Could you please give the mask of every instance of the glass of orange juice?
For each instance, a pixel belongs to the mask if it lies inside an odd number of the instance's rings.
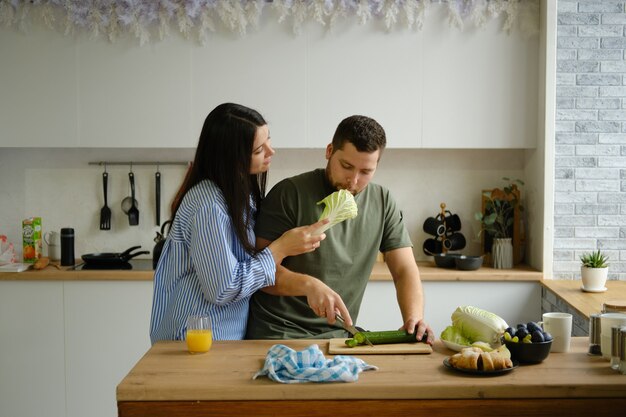
[[[188,317],[187,322],[186,341],[189,352],[193,354],[200,353],[204,353],[209,351],[212,345],[212,330],[210,317],[207,315],[193,315]]]

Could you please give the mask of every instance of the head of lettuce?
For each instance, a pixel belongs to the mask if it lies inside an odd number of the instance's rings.
[[[319,220],[327,219],[330,221],[312,233],[314,235],[318,235],[324,232],[333,226],[345,220],[355,218],[358,214],[358,208],[353,196],[348,190],[342,189],[329,195],[316,204],[324,204],[325,206]]]
[[[496,347],[500,346],[500,338],[508,326],[505,320],[493,313],[473,306],[459,306],[453,313],[451,317],[452,321],[452,325],[447,327],[440,335],[441,339],[460,345],[468,346],[480,342],[488,343],[491,347]]]

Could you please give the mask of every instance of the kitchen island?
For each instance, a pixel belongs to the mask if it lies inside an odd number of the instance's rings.
[[[573,338],[571,351],[567,353],[553,353],[541,364],[521,366],[503,375],[488,377],[459,373],[444,367],[443,359],[454,353],[437,341],[431,355],[355,355],[370,364],[378,366],[379,370],[363,372],[356,383],[326,383],[280,384],[263,377],[252,381],[253,374],[262,367],[267,350],[277,341],[216,341],[208,354],[188,355],[184,342],[159,342],[149,350],[117,387],[118,417],[228,415],[279,416],[283,415],[312,416],[344,415],[373,416],[405,415],[472,416],[496,415],[511,416],[565,415],[570,416],[615,416],[617,411],[626,407],[626,377],[610,369],[609,363],[601,358],[587,355],[588,338]],[[327,355],[328,340],[293,340],[281,342],[299,351],[316,342]]]

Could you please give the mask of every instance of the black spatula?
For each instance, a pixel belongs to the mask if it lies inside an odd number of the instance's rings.
[[[132,203],[131,207],[128,212],[129,221],[129,225],[134,226],[139,225],[139,213],[138,209],[135,204],[135,188],[134,175],[132,171],[129,174],[129,179],[131,187],[131,191]]]
[[[102,174],[104,201],[104,205],[101,209],[100,216],[100,230],[110,230],[111,226],[111,211],[108,205],[107,196],[107,192],[108,174],[106,171]]]

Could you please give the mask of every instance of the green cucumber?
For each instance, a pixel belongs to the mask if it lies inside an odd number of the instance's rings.
[[[345,342],[345,343],[347,346],[352,348],[357,346],[359,344],[356,339],[352,338],[353,339],[347,339]]]
[[[405,343],[413,343],[417,342],[415,334],[410,334],[403,330],[392,330],[388,331],[375,331],[359,332],[354,335],[354,338],[361,343],[365,343],[366,338],[373,344],[382,344]]]
[[[353,347],[366,344],[366,339],[370,341],[373,345],[380,344],[409,343],[415,343],[417,342],[415,334],[410,334],[403,330],[391,330],[389,331],[371,331],[357,332],[352,339],[347,339],[345,343],[348,347]],[[422,340],[426,340],[428,335],[424,334]]]

